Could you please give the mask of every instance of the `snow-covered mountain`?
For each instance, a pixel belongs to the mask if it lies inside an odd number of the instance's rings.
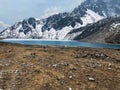
[[[75,29],[86,26],[87,24],[94,23],[98,21],[107,17],[118,15],[120,15],[120,1],[118,0],[87,0],[82,3],[82,4],[77,7],[71,12],[66,12],[53,15],[47,18],[38,20],[38,19],[31,17],[22,21],[21,21],[10,27],[6,29],[1,32],[0,33],[0,38],[18,38],[27,39],[31,38],[42,39],[60,39],[58,40],[66,39],[70,39],[76,36],[77,35],[82,33],[83,32],[76,33],[70,36],[68,36],[68,33]]]
[[[81,28],[75,29],[68,33],[69,34],[65,37],[69,36],[68,37],[75,35],[73,34],[77,34],[76,35],[70,39],[80,41],[86,42],[90,42],[105,43],[109,43],[120,44],[120,16],[118,17],[112,17],[106,18],[97,22],[93,24],[86,25],[86,26]]]

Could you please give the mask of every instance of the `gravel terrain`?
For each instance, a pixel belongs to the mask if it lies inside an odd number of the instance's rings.
[[[4,43],[0,43],[0,90],[120,90],[120,50],[108,49],[104,49],[84,48],[78,47],[74,48],[70,47],[57,47],[39,46],[21,45]]]

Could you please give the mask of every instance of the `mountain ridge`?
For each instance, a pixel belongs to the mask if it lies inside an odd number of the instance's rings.
[[[27,18],[29,19],[23,19],[25,20],[21,21],[6,29],[1,32],[0,33],[0,38],[14,38],[31,39],[48,39],[53,40],[51,39],[60,40],[68,39],[69,38],[65,38],[68,34],[70,32],[75,29],[83,27],[87,25],[88,24],[94,23],[98,21],[111,16],[120,15],[120,9],[119,5],[118,0],[115,1],[114,4],[116,4],[116,6],[113,6],[113,1],[114,0],[109,0],[109,2],[105,2],[104,0],[86,0],[80,5],[74,9],[73,10],[72,12],[66,12],[53,15],[47,18],[38,20],[33,17]]]
[[[119,36],[120,34],[120,28],[119,30],[120,26],[120,17],[109,17],[111,18],[107,18],[99,21],[93,24],[90,24],[85,27],[76,29],[68,33],[68,36],[71,36],[72,34],[81,32],[83,32],[79,34],[74,37],[70,38],[73,40],[77,40],[79,41],[90,42],[105,43],[109,43],[120,44]]]

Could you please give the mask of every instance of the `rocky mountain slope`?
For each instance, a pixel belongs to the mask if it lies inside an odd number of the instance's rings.
[[[107,18],[97,22],[97,23],[87,25],[87,26],[82,28],[76,29],[72,30],[74,31],[68,32],[70,33],[66,36],[69,37],[71,39],[75,40],[91,42],[106,43],[111,43],[120,44],[120,37],[119,39],[120,35],[120,17],[109,17],[111,18]],[[81,33],[79,34],[75,36],[73,36],[77,33]]]
[[[44,19],[40,19],[40,20],[33,18],[32,17],[19,22],[1,32],[0,33],[0,38],[18,38],[27,39],[31,38],[42,39],[60,39],[58,40],[67,39],[71,39],[68,37],[69,38],[65,38],[66,36],[71,30],[79,28],[88,25],[86,24],[94,23],[100,20],[110,16],[120,15],[120,4],[119,0],[87,0],[82,3],[82,4],[77,7],[71,12],[66,12],[57,14]],[[77,34],[78,35],[82,32],[78,33]],[[76,34],[74,35],[76,36]]]

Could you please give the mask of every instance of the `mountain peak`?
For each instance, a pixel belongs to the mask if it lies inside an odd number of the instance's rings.
[[[80,28],[86,26],[88,24],[94,23],[98,21],[107,17],[115,16],[116,15],[120,15],[120,1],[118,0],[108,0],[110,1],[104,0],[85,0],[82,4],[77,7],[71,12],[68,13],[68,12],[59,13],[43,19],[39,20],[33,17],[27,18],[29,19],[23,19],[25,20],[21,21],[7,29],[1,32],[0,33],[0,37],[5,38],[31,38],[48,39],[64,39],[67,34],[74,29]]]
[[[83,16],[84,15],[86,10],[89,9],[90,9],[102,16],[107,16],[107,17],[111,16],[120,15],[120,1],[118,0],[85,0],[83,3],[76,8],[74,9],[72,13],[75,13],[81,15],[79,16]]]

